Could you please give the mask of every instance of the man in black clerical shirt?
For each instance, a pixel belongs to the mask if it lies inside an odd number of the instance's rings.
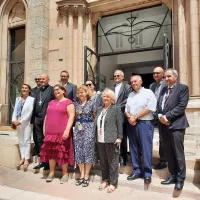
[[[36,136],[36,138],[34,138],[35,148],[36,153],[37,151],[37,154],[38,156],[41,150],[41,147],[43,143],[44,136],[43,131],[43,125],[46,113],[47,107],[48,107],[48,103],[55,98],[54,95],[53,87],[49,85],[49,77],[47,74],[44,74],[40,75],[40,82],[41,86],[39,89],[35,98],[35,102],[34,106],[32,120],[33,118],[33,124]],[[47,170],[49,167],[48,163],[39,163],[38,165],[33,168],[34,169],[39,169],[43,167],[44,167],[44,170]]]

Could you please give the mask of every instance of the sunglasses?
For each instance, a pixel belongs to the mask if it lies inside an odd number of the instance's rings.
[[[114,78],[119,77],[121,76],[119,75],[114,75]]]
[[[40,81],[40,79],[39,78],[35,78],[35,81]]]
[[[85,86],[92,86],[92,84],[85,84]]]
[[[157,74],[157,75],[161,73],[159,72],[153,72],[153,74]]]

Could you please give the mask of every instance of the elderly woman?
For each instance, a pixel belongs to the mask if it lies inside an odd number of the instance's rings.
[[[76,112],[76,121],[74,129],[74,140],[75,160],[76,164],[78,164],[80,171],[81,175],[80,179],[76,181],[76,186],[82,185],[83,187],[87,187],[89,184],[89,176],[90,170],[93,164],[95,164],[95,127],[94,122],[96,110],[96,106],[94,102],[90,100],[89,92],[87,87],[83,85],[84,86],[80,86],[77,90],[77,96],[79,100],[75,102]]]
[[[120,108],[115,105],[116,99],[115,93],[111,90],[106,88],[103,93],[102,95],[103,99],[103,103],[104,105],[102,109],[98,110],[97,115],[97,125],[98,149],[102,174],[102,183],[99,187],[99,191],[104,189],[109,185],[107,192],[110,193],[114,191],[117,186],[118,180],[119,155],[119,150],[120,144],[122,140],[123,135],[123,115]]]
[[[94,81],[91,80],[87,81],[86,80],[85,86],[87,86],[89,90],[89,93],[90,99],[92,102],[93,100],[96,105],[97,109],[101,108],[103,103],[102,100],[101,92],[100,91],[96,91],[95,89],[95,85]]]
[[[21,90],[21,96],[16,98],[15,106],[14,109],[12,117],[12,125],[13,127],[17,127],[17,134],[19,141],[19,145],[21,157],[21,161],[16,166],[17,170],[19,170],[22,164],[25,172],[27,169],[29,164],[30,154],[31,141],[32,127],[30,123],[31,118],[33,110],[34,98],[30,96],[31,94],[31,86],[27,84],[23,84]]]

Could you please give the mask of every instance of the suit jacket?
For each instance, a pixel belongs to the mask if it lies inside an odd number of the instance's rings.
[[[73,84],[68,82],[67,85],[66,87],[65,85],[65,87],[67,91],[67,95],[69,99],[73,101],[74,100],[76,99],[77,91],[77,86]]]
[[[152,93],[155,93],[156,83],[157,82],[155,82],[151,84],[149,88],[150,89],[154,92]],[[161,84],[160,94],[161,92],[163,89],[163,88],[167,86],[164,80],[163,80]]]
[[[55,99],[54,92],[54,90],[52,86],[48,85],[46,89],[47,91],[46,90],[44,97],[43,95],[42,106],[41,104],[42,108],[42,111],[41,122],[43,122],[46,115],[46,111],[49,103],[51,100]],[[40,101],[39,97],[40,99],[40,90],[42,90],[42,88],[39,88],[39,90],[36,96],[34,106],[32,118],[31,123],[33,123],[36,116],[36,106],[38,106],[38,102]]]
[[[25,101],[22,109],[21,116],[22,117],[17,118],[17,105],[21,99],[21,97],[17,97],[15,103],[15,105],[12,117],[12,122],[18,120],[16,121],[20,121],[22,125],[25,124],[30,124],[30,122],[32,115],[34,103],[34,98],[30,96],[28,96]]]
[[[105,117],[104,126],[104,137],[105,143],[113,143],[115,142],[117,138],[123,138],[123,115],[120,109],[120,108],[115,105],[111,105],[108,109]],[[102,108],[97,111],[96,120],[96,122],[98,118],[103,108]]]
[[[116,101],[116,106],[120,107],[123,114],[125,111],[125,107],[127,99],[132,90],[130,85],[122,83],[118,96],[117,103]],[[111,91],[112,89],[115,93],[115,84],[112,88],[111,86]]]
[[[32,95],[31,96],[35,98],[36,97],[39,90],[39,88],[38,87],[34,87],[31,91]]]
[[[166,116],[166,117],[170,122],[169,130],[170,129],[184,129],[188,127],[189,127],[189,125],[185,114],[185,110],[187,106],[189,99],[189,91],[188,86],[184,85],[185,84],[176,83],[176,85],[174,86],[170,95],[166,100],[164,109],[162,109],[162,104],[163,98],[168,88],[167,86],[164,87],[160,94],[160,97],[158,101],[157,108],[157,114],[161,114]],[[162,125],[161,122],[160,125]]]

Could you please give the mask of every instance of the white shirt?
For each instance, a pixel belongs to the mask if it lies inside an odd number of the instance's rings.
[[[98,138],[98,142],[103,143],[105,143],[104,136],[104,129],[105,117],[107,113],[107,110],[106,112],[103,116],[103,118],[102,116],[103,112],[102,111],[97,120],[97,124]],[[101,119],[102,118],[102,123],[100,126],[101,121],[100,123]]]
[[[156,111],[156,108],[157,102],[156,98],[154,94],[150,89],[146,89],[143,87],[137,92],[134,91],[130,93],[126,103],[125,112],[129,112],[131,116],[135,116],[140,112],[145,109],[152,111],[150,113],[138,119],[143,120],[150,120],[154,119],[153,115],[152,113]]]
[[[118,84],[116,84],[115,88],[115,92],[116,98],[118,98],[119,92],[121,88],[122,84],[122,82]]]

